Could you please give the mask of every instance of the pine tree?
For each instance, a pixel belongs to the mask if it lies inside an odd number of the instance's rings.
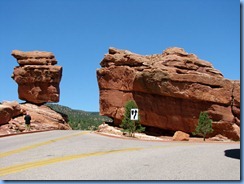
[[[209,117],[207,113],[208,112],[201,112],[199,116],[199,118],[198,123],[196,127],[195,132],[193,132],[194,135],[198,135],[203,136],[203,140],[205,141],[206,136],[208,133],[212,133],[213,132],[212,125],[212,121]]]
[[[144,126],[143,128],[139,122],[140,121],[140,117],[138,113],[138,119],[137,121],[133,120],[130,119],[130,113],[131,109],[136,108],[138,108],[135,102],[133,101],[128,101],[125,105],[125,112],[124,117],[120,126],[122,129],[123,127],[123,132],[128,132],[129,134],[129,136],[133,136],[134,138],[134,133],[137,132],[142,132],[145,130]]]

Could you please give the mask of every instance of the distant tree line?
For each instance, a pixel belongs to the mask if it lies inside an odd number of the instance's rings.
[[[49,103],[45,105],[49,107],[59,113],[67,115],[69,124],[73,130],[96,130],[100,124],[101,124],[104,122],[111,121],[111,119],[105,116],[101,116],[100,117],[99,112],[88,112],[81,110],[75,110],[68,107],[57,104],[53,104]]]

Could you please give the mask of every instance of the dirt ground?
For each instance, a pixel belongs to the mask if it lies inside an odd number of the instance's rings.
[[[122,133],[120,128],[110,126],[106,124],[102,124],[95,133],[102,135],[116,138],[129,139],[135,139],[147,141],[161,141],[168,142],[173,141],[173,136],[155,136],[147,135],[143,133],[135,133],[135,137],[130,137],[127,135],[126,135]],[[201,143],[222,142],[226,142],[230,143],[231,142],[235,143],[236,141],[229,140],[229,139],[223,136],[219,135],[217,135],[217,136],[209,138],[206,138],[205,142],[204,140],[203,142],[203,138],[197,137],[190,137],[188,141],[185,142],[197,142]]]

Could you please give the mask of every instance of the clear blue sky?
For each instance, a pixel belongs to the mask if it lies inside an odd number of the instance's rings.
[[[174,46],[184,48],[186,52],[196,54],[199,58],[211,62],[215,68],[221,71],[226,78],[240,80],[240,0],[235,0],[0,0],[0,20],[1,26],[0,33],[0,80],[1,86],[0,101],[7,100],[18,100],[17,85],[11,78],[14,67],[18,65],[15,59],[11,55],[12,50],[16,49],[24,51],[36,50],[53,52],[58,60],[58,65],[63,66],[63,75],[60,87],[61,92],[59,104],[68,106],[75,109],[80,109],[88,111],[99,111],[99,92],[96,77],[96,69],[100,67],[99,63],[107,52],[109,47],[114,47],[145,55],[162,53],[166,48]]]

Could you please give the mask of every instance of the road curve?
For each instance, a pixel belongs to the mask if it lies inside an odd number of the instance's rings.
[[[121,139],[104,136],[85,131],[49,131],[32,134],[26,134],[0,138],[0,179],[3,180],[240,180],[240,143],[208,143],[144,141],[129,139]]]

